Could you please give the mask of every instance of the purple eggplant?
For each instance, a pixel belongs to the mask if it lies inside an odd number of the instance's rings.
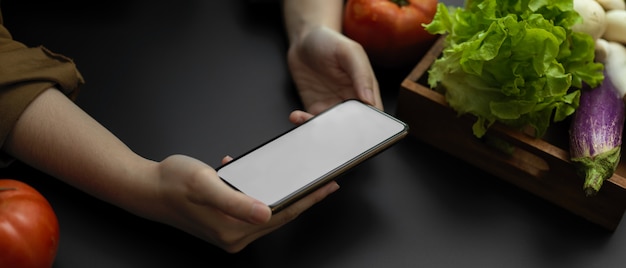
[[[611,177],[620,161],[622,138],[626,111],[622,92],[614,85],[612,77],[608,74],[605,66],[603,82],[595,89],[585,85],[581,91],[580,104],[573,116],[569,131],[570,139],[570,157],[577,170],[584,178],[583,191],[588,196],[594,196],[600,189],[604,181]]]

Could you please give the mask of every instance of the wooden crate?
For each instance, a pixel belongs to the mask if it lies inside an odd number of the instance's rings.
[[[604,183],[598,194],[592,197],[585,196],[582,188],[583,179],[576,175],[573,165],[569,160],[566,125],[553,125],[542,139],[535,138],[520,131],[512,129],[497,123],[490,128],[484,137],[498,137],[517,147],[512,154],[507,154],[488,145],[481,139],[475,138],[471,127],[476,118],[471,115],[458,116],[456,112],[448,106],[443,95],[426,86],[427,72],[430,66],[441,53],[443,46],[443,38],[440,38],[430,49],[402,83],[398,99],[397,117],[406,122],[410,127],[410,135],[474,165],[498,177],[522,188],[611,231],[617,228],[626,208],[626,157],[623,157],[614,176]]]

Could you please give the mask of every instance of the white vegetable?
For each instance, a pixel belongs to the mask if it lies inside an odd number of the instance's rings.
[[[607,46],[608,50],[607,58],[604,61],[606,73],[610,76],[615,87],[622,95],[626,94],[626,48],[623,44],[615,42],[609,41]]]
[[[604,39],[608,41],[613,41],[618,42],[622,44],[626,44],[626,10],[611,10],[606,12],[606,28],[602,37]]]
[[[607,57],[609,52],[608,41],[605,40],[601,38],[600,38],[595,41],[595,61],[599,62],[604,63]]]
[[[606,13],[603,7],[595,0],[574,0],[573,3],[574,10],[580,14],[582,18],[582,23],[578,23],[572,26],[573,31],[586,33],[592,36],[594,41],[603,36],[606,28]]]
[[[606,10],[604,11],[615,10],[625,10],[626,8],[626,1],[622,0],[595,0]]]

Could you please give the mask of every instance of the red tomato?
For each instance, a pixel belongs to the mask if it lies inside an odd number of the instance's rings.
[[[388,68],[398,68],[412,66],[418,63],[421,58],[434,42],[437,36],[427,32],[422,25],[431,22],[437,10],[438,0],[349,0],[344,8],[343,27],[344,34],[362,45],[370,58],[373,64]]]
[[[37,190],[22,182],[10,179],[0,179],[0,267],[23,268],[41,268],[52,267],[57,252],[59,239],[59,227],[56,215],[48,201]]]

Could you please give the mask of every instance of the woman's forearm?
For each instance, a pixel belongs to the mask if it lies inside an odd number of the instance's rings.
[[[32,102],[24,112],[14,127],[7,140],[3,149],[12,156],[44,172],[54,176],[82,190],[107,201],[124,207],[133,210],[132,203],[140,196],[130,196],[131,191],[134,195],[142,195],[150,192],[148,183],[143,179],[156,169],[156,163],[143,158],[131,151],[125,144],[76,105],[59,91],[55,89],[48,89]]]
[[[341,30],[341,22],[344,0],[283,0],[283,10],[284,14],[286,31],[290,42],[292,42],[297,39],[299,35],[306,33],[309,29],[320,26],[324,26],[340,32]]]

